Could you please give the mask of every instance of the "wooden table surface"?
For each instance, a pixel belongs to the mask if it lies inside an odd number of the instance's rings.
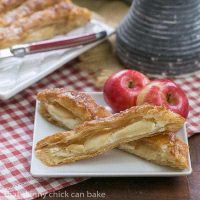
[[[192,162],[193,172],[190,176],[185,177],[161,178],[157,177],[153,178],[114,178],[92,178],[81,183],[71,186],[50,194],[45,197],[39,198],[39,200],[46,199],[44,200],[60,199],[64,199],[60,196],[64,195],[68,198],[65,199],[80,199],[82,200],[87,199],[103,199],[122,200],[126,199],[127,200],[131,199],[138,200],[152,200],[156,199],[161,200],[185,200],[187,199],[196,200],[200,199],[200,134],[192,137],[189,140],[190,149]],[[91,198],[91,195],[97,195],[97,190],[101,197],[97,198]],[[79,198],[73,196],[81,196]]]

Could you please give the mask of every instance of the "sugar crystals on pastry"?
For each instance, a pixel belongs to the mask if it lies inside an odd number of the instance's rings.
[[[19,0],[17,0],[18,2],[18,4],[12,0],[9,5],[12,6],[17,5],[19,6],[15,7],[9,11],[8,12],[2,11],[0,15],[0,26],[8,26],[11,24],[15,23],[17,19],[18,20],[21,19],[21,18],[29,16],[41,10],[43,10],[60,2],[64,0],[29,0],[23,1],[22,0],[21,5]],[[10,1],[7,1],[7,5],[8,3]]]
[[[120,144],[130,142],[141,138],[148,137],[152,136],[156,134],[170,132],[175,132],[181,128],[185,120],[177,114],[170,111],[163,107],[154,106],[150,105],[143,105],[141,106],[133,107],[119,113],[103,118],[86,122],[79,126],[74,129],[73,131],[61,132],[45,138],[37,143],[35,150],[36,156],[43,162],[47,165],[51,166],[60,164],[73,162],[79,160],[93,157],[101,154],[109,150],[119,146]]]
[[[86,121],[92,120],[98,118],[109,116],[110,114],[105,108],[97,104],[93,98],[90,95],[76,91],[68,91],[67,89],[63,88],[57,88],[55,89],[47,89],[38,93],[37,98],[40,102],[40,112],[42,116],[50,122],[56,125],[63,127],[63,128],[72,129],[77,125],[82,123]]]
[[[0,0],[0,15],[10,10],[14,9],[20,5],[21,4],[25,2],[27,0]]]

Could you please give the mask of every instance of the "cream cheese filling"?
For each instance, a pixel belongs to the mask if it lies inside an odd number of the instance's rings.
[[[113,140],[116,139],[121,139],[125,137],[127,138],[132,137],[135,135],[138,136],[140,136],[147,133],[151,133],[154,129],[155,131],[156,126],[155,122],[148,121],[144,120],[140,121],[139,121],[127,126],[122,129],[118,131],[117,131],[113,134],[112,135]]]
[[[73,129],[76,125],[80,124],[81,120],[80,120],[77,118],[71,113],[66,110],[67,109],[62,108],[62,106],[49,104],[45,104],[47,110],[53,119],[61,123],[65,126],[71,129]]]

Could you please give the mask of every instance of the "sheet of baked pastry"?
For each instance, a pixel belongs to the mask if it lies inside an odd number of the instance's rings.
[[[13,1],[8,1],[2,2],[0,9],[2,11],[0,15],[0,48],[5,48],[16,44],[29,42],[43,40],[51,38],[57,35],[65,34],[75,28],[85,25],[91,18],[91,13],[88,9],[80,7],[75,5],[69,0],[35,0],[17,1],[11,0]]]

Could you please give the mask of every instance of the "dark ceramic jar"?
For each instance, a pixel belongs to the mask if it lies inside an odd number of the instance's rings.
[[[200,70],[200,0],[134,0],[128,13],[120,25],[117,30],[117,39],[116,52],[120,59],[126,66],[146,73],[155,75],[172,76],[190,74]]]

